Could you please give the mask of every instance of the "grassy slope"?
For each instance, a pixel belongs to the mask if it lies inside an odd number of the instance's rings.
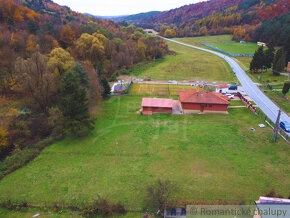
[[[175,40],[177,40],[185,43],[192,44],[197,46],[201,46],[200,42],[202,42],[206,43],[223,50],[234,54],[253,54],[258,48],[257,44],[255,43],[249,42],[245,44],[242,44],[238,42],[232,41],[232,35],[218,35],[216,36],[211,36],[195,37],[179,38]]]
[[[164,59],[158,60],[154,62],[137,64],[133,68],[129,70],[131,74],[140,78],[150,78],[154,80],[202,80],[213,81],[230,82],[234,80],[233,75],[229,66],[227,63],[216,56],[202,51],[200,51],[170,42],[168,41],[169,49],[177,52],[177,55],[166,56]]]
[[[79,139],[67,139],[48,147],[32,162],[3,179],[0,183],[0,200],[10,199],[19,201],[26,200],[35,204],[58,202],[67,204],[89,202],[98,194],[113,202],[123,202],[128,209],[139,209],[143,207],[144,190],[147,185],[158,178],[167,178],[176,182],[180,189],[176,194],[177,197],[190,200],[203,198],[207,200],[218,199],[238,199],[253,200],[266,193],[272,188],[287,197],[289,193],[290,178],[289,167],[289,149],[287,144],[279,138],[278,144],[271,144],[269,140],[271,133],[270,128],[261,129],[256,126],[262,121],[245,108],[229,109],[229,115],[205,115],[185,116],[157,115],[150,117],[141,116],[135,112],[140,108],[142,98],[137,96],[113,97],[101,105],[95,131],[90,136]],[[250,127],[255,127],[257,131],[251,132]]]

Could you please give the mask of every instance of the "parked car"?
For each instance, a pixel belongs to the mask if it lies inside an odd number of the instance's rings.
[[[236,85],[231,85],[229,88],[229,90],[237,90],[238,88],[238,86]]]
[[[284,131],[289,132],[290,132],[290,124],[286,121],[282,121],[281,123],[280,121],[280,126]]]

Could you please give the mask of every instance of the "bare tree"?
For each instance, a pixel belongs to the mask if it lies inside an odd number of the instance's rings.
[[[147,193],[145,201],[146,209],[157,210],[161,210],[161,213],[173,199],[173,195],[176,191],[177,189],[176,185],[172,182],[168,180],[163,181],[159,179],[157,182],[147,187]]]
[[[59,82],[58,75],[50,71],[49,70],[47,64],[48,60],[46,56],[37,52],[32,54],[31,58],[26,60],[22,59],[18,59],[16,63],[15,68],[19,80],[21,81],[23,90],[32,100],[45,115],[48,115],[48,110],[51,105],[56,93],[59,88],[60,83]]]

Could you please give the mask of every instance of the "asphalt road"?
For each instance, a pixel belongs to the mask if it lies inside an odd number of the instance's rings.
[[[207,49],[202,48],[184,43],[180,42],[170,39],[159,36],[159,37],[164,39],[165,40],[173,42],[178,44],[208,52],[218,56],[226,60],[231,67],[233,71],[236,75],[248,96],[252,99],[255,103],[266,115],[273,123],[275,123],[278,115],[279,108],[261,91],[247,75],[244,70],[240,67],[238,63],[228,56],[218,52]],[[280,119],[280,121],[286,121],[290,124],[290,119],[288,115],[282,111]],[[290,137],[290,133],[286,133],[289,135]]]

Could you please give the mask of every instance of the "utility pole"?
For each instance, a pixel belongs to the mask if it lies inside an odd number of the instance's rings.
[[[277,138],[277,136],[279,129],[279,125],[280,121],[279,123],[280,120],[281,110],[280,108],[278,114],[277,119],[275,125],[275,127],[272,134],[272,139],[271,140],[275,142],[276,142]]]
[[[259,80],[262,81],[263,72],[265,67],[263,64],[261,74]]]

